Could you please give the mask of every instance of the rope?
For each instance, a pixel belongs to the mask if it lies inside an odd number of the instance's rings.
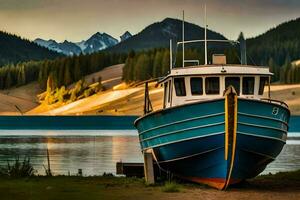
[[[161,175],[161,171],[162,171],[167,174],[167,178],[169,181],[169,183],[172,177],[172,173],[170,171],[163,169],[160,165],[154,152],[152,148],[151,150],[151,153],[154,159],[154,160],[159,168],[160,172],[160,176]]]

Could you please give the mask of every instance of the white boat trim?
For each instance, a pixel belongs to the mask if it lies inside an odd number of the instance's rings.
[[[262,116],[251,114],[240,112],[238,112],[238,115],[242,115],[252,117],[265,119],[272,120],[280,122],[284,124],[288,127],[288,123],[279,119],[265,116]]]
[[[209,117],[213,117],[217,116],[224,115],[224,112],[220,112],[220,113],[211,114],[199,117],[196,117],[187,119],[174,122],[158,126],[148,129],[139,133],[139,135],[141,135],[145,133],[156,129],[163,128],[169,126],[178,124],[182,123],[196,120],[201,119],[207,118]]]
[[[139,142],[143,142],[157,138],[162,137],[169,135],[170,135],[182,132],[198,129],[205,128],[213,126],[218,126],[223,124],[226,122],[217,122],[219,123],[214,123],[205,125],[197,126],[189,128],[179,130],[170,132],[168,132],[154,136],[139,140],[141,141]]]
[[[213,133],[205,135],[197,136],[185,139],[178,140],[176,141],[168,142],[152,146],[145,148],[143,148],[143,151],[149,149],[151,149],[159,147],[168,145],[176,143],[183,142],[196,139],[207,137],[212,136],[221,135],[226,133],[224,132],[216,132],[218,133]]]
[[[245,149],[240,149],[242,148],[238,149],[241,151],[245,151],[246,152],[255,154],[269,158],[273,160],[277,159],[276,158],[269,155],[257,152]]]
[[[239,125],[242,125],[255,127],[269,129],[280,131],[285,132],[287,132],[287,130],[285,130],[278,128],[267,126],[259,125],[248,123],[242,122],[238,122]]]
[[[204,154],[209,153],[213,151],[215,151],[219,149],[224,148],[224,146],[220,146],[222,147],[219,147],[205,151],[198,153],[187,156],[177,158],[168,160],[160,161],[157,162],[162,163],[163,163],[176,161],[185,159],[193,157]]]
[[[274,137],[261,135],[251,133],[241,132],[237,132],[238,134],[250,136],[263,138],[268,139],[276,140],[280,141],[284,143],[286,143],[286,140]],[[286,134],[285,132],[284,134]]]

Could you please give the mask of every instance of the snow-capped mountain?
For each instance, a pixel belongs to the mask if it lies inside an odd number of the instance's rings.
[[[132,34],[128,31],[127,31],[122,35],[120,36],[121,42],[126,40],[130,38],[131,36],[132,38]]]
[[[79,55],[81,52],[81,48],[79,47],[75,44],[66,40],[62,43],[59,43],[59,47],[62,51],[64,54],[69,55]]]
[[[44,40],[39,38],[35,40],[34,39],[34,43],[38,44],[40,46],[45,47],[51,50],[61,53],[63,53],[59,46],[59,45],[56,41],[51,39],[49,40]]]
[[[80,49],[86,54],[91,53],[102,50],[115,45],[118,44],[118,40],[109,35],[105,33],[100,33],[98,32],[93,35],[87,40],[83,43],[81,41],[78,45],[82,48]]]
[[[115,45],[118,44],[118,40],[109,35],[105,33],[101,33],[97,32],[88,39],[80,42],[75,43],[65,40],[64,42],[60,43],[56,42],[56,41],[51,39],[49,40],[44,40],[39,38],[33,41],[35,42],[35,43],[39,45],[47,48],[54,51],[70,56],[75,55],[79,55],[80,53],[87,54],[102,50]]]

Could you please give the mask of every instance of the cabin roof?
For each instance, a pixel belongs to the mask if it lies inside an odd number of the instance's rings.
[[[173,68],[169,74],[160,81],[161,83],[165,80],[170,77],[177,76],[191,76],[195,75],[199,76],[204,75],[204,76],[217,75],[264,75],[269,76],[274,75],[268,70],[270,69],[266,66],[262,66],[242,65],[236,65],[229,64],[225,65],[204,65],[192,66],[181,68]]]

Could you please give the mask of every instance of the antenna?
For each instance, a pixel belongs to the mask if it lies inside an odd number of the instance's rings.
[[[182,41],[178,42],[177,41],[176,49],[176,53],[178,45],[182,45],[182,67],[184,67],[186,62],[193,63],[197,63],[199,66],[199,61],[197,60],[185,60],[185,55],[184,51],[185,47],[185,44],[196,43],[200,43],[204,42],[205,52],[205,56],[204,54],[205,60],[205,65],[208,65],[208,50],[207,46],[208,42],[217,42],[224,43],[237,44],[241,43],[239,41],[229,40],[223,40],[211,39],[207,39],[207,27],[208,29],[207,22],[207,13],[206,5],[205,3],[204,10],[205,18],[204,39],[198,40],[189,40],[185,41],[184,22],[185,24],[184,17],[184,9],[183,11],[182,30]],[[176,55],[174,58],[175,62],[176,60]],[[172,66],[176,65],[175,64],[174,62]]]
[[[183,13],[182,28],[182,65],[184,68],[185,64],[185,51],[184,53],[185,49],[185,45],[184,41],[185,39],[184,24],[184,19],[185,21],[184,16],[184,11],[183,9]]]
[[[204,38],[205,48],[205,65],[207,65],[207,16],[206,7],[206,3],[204,7],[205,19],[204,17],[205,21],[205,34]]]
[[[173,65],[172,52],[172,39],[170,39],[170,73],[173,66],[171,65]]]

